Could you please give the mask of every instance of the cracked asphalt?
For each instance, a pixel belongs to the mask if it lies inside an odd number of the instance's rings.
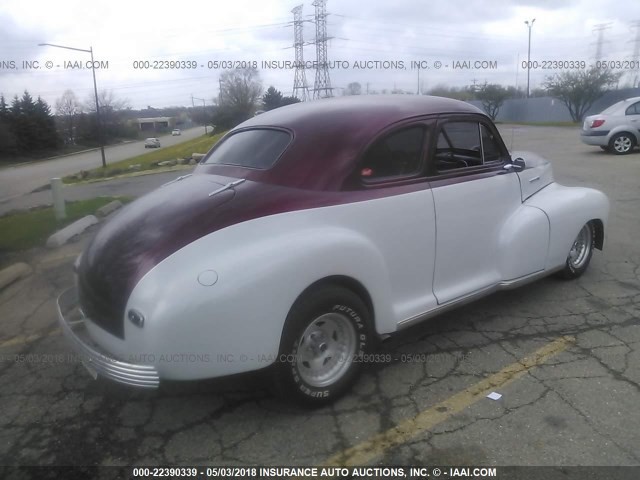
[[[281,401],[269,393],[267,379],[258,373],[211,381],[165,384],[159,391],[141,391],[90,378],[57,329],[55,297],[72,283],[72,261],[92,233],[56,251],[35,250],[26,254],[36,273],[0,291],[0,465],[319,465],[336,458],[348,459],[348,449],[365,443],[379,449],[371,464],[424,465],[640,465],[640,241],[640,153],[618,157],[581,144],[576,128],[500,127],[506,143],[516,150],[534,151],[553,160],[556,180],[563,184],[599,187],[610,197],[612,207],[604,252],[596,251],[588,271],[576,282],[548,278],[513,291],[501,292],[400,333],[384,343],[380,352],[393,354],[397,361],[369,366],[351,393],[331,406],[309,412]],[[477,384],[560,338],[570,339],[560,350],[536,363],[510,382],[494,386],[503,397],[496,401],[480,396],[471,401],[457,400]],[[412,424],[414,429],[401,443],[376,443],[375,437],[423,413],[423,421]],[[418,354],[419,362],[401,361],[407,354]]]

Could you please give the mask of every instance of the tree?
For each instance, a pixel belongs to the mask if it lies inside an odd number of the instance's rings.
[[[599,69],[594,67],[587,70],[566,71],[546,78],[544,85],[549,95],[556,97],[567,107],[572,118],[576,122],[581,122],[587,111],[593,104],[600,97],[611,87],[616,84],[622,73],[615,73],[609,70],[603,69]]]
[[[101,130],[103,137],[103,141],[119,137],[131,137],[136,135],[137,131],[133,132],[126,122],[123,113],[130,108],[129,100],[116,97],[112,91],[103,90],[98,93],[98,102],[100,109],[100,114]],[[83,116],[80,135],[83,139],[95,142],[99,141],[97,123],[95,97],[90,94],[84,102],[84,109],[89,115]]]
[[[255,68],[244,68],[224,71],[220,76],[221,94],[221,100],[216,113],[215,124],[224,128],[229,128],[234,126],[251,117],[255,112],[257,103],[261,96],[262,90],[262,84],[260,79],[258,70]]]
[[[272,86],[270,86],[265,93],[262,98],[263,107],[265,111],[268,111],[282,106],[283,94]]]
[[[482,105],[487,114],[495,121],[496,118],[501,107],[504,102],[510,95],[509,91],[502,86],[497,84],[486,84],[486,83],[480,87],[476,95],[478,99],[482,102]]]
[[[72,90],[66,90],[62,96],[56,102],[56,113],[61,119],[64,141],[67,143],[75,144],[76,133],[75,133],[77,118],[82,111],[81,107]]]
[[[429,95],[439,96],[443,97],[456,99],[465,101],[473,99],[473,93],[467,88],[448,87],[444,85],[437,85],[426,93]]]
[[[281,102],[281,106],[292,105],[290,104],[300,103],[301,101],[300,99],[294,96],[287,96],[283,97]]]
[[[361,84],[357,82],[353,82],[349,83],[344,91],[344,95],[361,95],[362,89]]]

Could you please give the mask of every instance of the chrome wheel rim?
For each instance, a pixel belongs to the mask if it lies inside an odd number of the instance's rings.
[[[580,231],[569,253],[568,260],[571,266],[575,269],[581,268],[587,260],[589,254],[592,246],[592,233],[590,225],[586,223]]]
[[[356,348],[356,331],[351,321],[344,315],[337,313],[327,313],[313,320],[305,330],[299,339],[296,358],[296,367],[301,378],[309,385],[316,387],[323,387],[333,384],[343,376],[352,363]]]
[[[625,136],[621,136],[617,138],[616,138],[614,142],[614,148],[617,152],[624,153],[628,152],[631,148],[632,144],[632,142],[630,138]]]

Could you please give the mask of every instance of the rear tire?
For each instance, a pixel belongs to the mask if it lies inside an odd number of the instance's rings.
[[[558,276],[564,279],[575,279],[581,276],[587,270],[592,256],[595,243],[595,236],[596,232],[592,223],[588,221],[581,229],[573,243],[566,260],[564,269],[558,273]]]
[[[636,142],[635,137],[631,134],[626,132],[622,132],[613,136],[610,141],[608,146],[609,150],[615,154],[620,155],[628,154],[634,147]]]
[[[370,351],[373,341],[369,310],[359,296],[347,289],[336,285],[326,285],[317,288],[296,301],[286,319],[277,360],[273,370],[273,386],[279,396],[307,406],[318,407],[332,402],[347,392],[359,375],[363,357]]]

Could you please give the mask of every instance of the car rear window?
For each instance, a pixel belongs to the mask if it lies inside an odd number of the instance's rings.
[[[282,130],[268,129],[254,129],[236,132],[214,148],[205,160],[204,164],[219,164],[232,165],[260,169],[267,169],[274,165],[288,145],[291,139],[290,134]]]

